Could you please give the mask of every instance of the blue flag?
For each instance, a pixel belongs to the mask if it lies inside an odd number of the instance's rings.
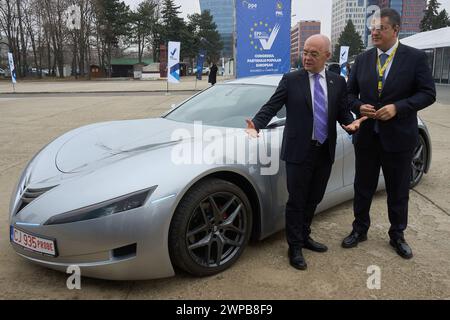
[[[196,72],[196,76],[198,80],[202,80],[202,76],[203,66],[205,59],[206,55],[206,51],[205,50],[201,50],[198,56],[197,61]]]
[[[17,77],[15,67],[13,55],[10,51],[8,54],[8,57],[9,65],[11,73],[12,83],[15,84],[17,83]]]

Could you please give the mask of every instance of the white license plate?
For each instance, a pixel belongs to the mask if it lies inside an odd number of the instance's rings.
[[[56,242],[53,240],[47,239],[34,235],[24,232],[12,226],[11,225],[10,232],[10,241],[24,248],[41,254],[48,255],[55,257],[57,256],[56,246]]]

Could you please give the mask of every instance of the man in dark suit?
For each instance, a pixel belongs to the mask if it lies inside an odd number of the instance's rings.
[[[413,151],[418,142],[418,131],[417,112],[435,102],[435,87],[425,53],[399,43],[398,36],[401,23],[399,14],[392,8],[381,9],[379,17],[373,19],[371,33],[374,48],[361,54],[356,58],[348,84],[349,105],[358,116],[368,117],[354,137],[356,175],[354,183],[354,214],[353,231],[342,242],[343,248],[351,248],[357,246],[358,242],[365,241],[370,224],[369,212],[372,199],[377,187],[381,166],[386,184],[388,214],[391,225],[389,232],[391,245],[401,257],[408,259],[413,256],[411,249],[404,239],[404,232],[407,226],[409,189]]]
[[[304,270],[307,266],[302,253],[302,247],[318,252],[328,251],[326,246],[313,240],[310,236],[311,231],[310,226],[317,206],[323,198],[335,156],[336,138],[336,121],[342,124],[344,129],[350,132],[356,131],[361,120],[354,120],[347,103],[346,82],[341,76],[325,71],[325,63],[330,57],[330,41],[326,36],[316,35],[307,39],[303,53],[303,69],[286,74],[282,78],[276,91],[270,99],[255,116],[252,120],[247,120],[247,131],[250,136],[256,137],[259,130],[264,128],[285,104],[287,113],[281,153],[281,159],[286,161],[287,183],[289,198],[286,207],[286,234],[289,247],[288,253],[290,264],[297,269]]]

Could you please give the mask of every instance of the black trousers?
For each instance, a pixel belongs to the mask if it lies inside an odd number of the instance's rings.
[[[301,164],[286,162],[287,180],[287,186],[289,194],[289,198],[286,207],[286,233],[287,241],[290,247],[295,247],[302,248],[305,241],[311,233],[311,225],[315,211],[317,206],[323,198],[331,172],[332,164],[329,153],[329,147],[327,141],[321,146],[315,146],[311,145],[305,160]]]
[[[386,185],[388,214],[391,226],[389,231],[389,235],[391,239],[395,240],[403,237],[403,233],[407,226],[408,214],[409,188],[411,173],[411,163],[413,155],[413,150],[404,152],[397,152],[393,153],[384,151],[377,135],[374,145],[368,148],[355,147],[355,166],[356,168],[354,186],[355,195],[354,200],[354,213],[355,219],[353,223],[353,229],[360,233],[366,233],[370,226],[370,209],[373,196],[377,188],[380,170],[382,168]]]

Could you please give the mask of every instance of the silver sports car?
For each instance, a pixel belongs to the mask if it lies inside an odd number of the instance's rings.
[[[70,265],[80,266],[83,276],[119,280],[159,278],[173,276],[176,268],[198,276],[212,275],[230,267],[240,257],[250,239],[263,239],[284,228],[284,210],[287,199],[285,168],[279,157],[284,125],[285,112],[284,107],[257,139],[249,139],[245,131],[245,119],[251,118],[275,91],[282,76],[259,76],[217,85],[195,95],[172,109],[160,118],[100,123],[89,125],[66,133],[46,146],[34,156],[25,169],[12,196],[10,207],[10,240],[13,248],[21,256],[34,263],[65,272]],[[353,197],[354,155],[351,137],[339,127],[335,162],[324,200],[319,207],[319,212]],[[411,186],[417,184],[429,167],[431,159],[431,144],[426,127],[419,118],[420,141],[411,166]],[[379,185],[380,190],[384,185],[381,174]]]

